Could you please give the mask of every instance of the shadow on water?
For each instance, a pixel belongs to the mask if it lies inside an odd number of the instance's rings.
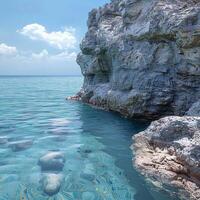
[[[101,110],[97,110],[87,105],[80,105],[80,116],[83,123],[82,127],[83,131],[83,134],[90,134],[98,139],[105,147],[103,151],[107,153],[112,156],[115,160],[115,165],[123,171],[123,175],[127,178],[128,182],[136,191],[134,198],[136,200],[167,200],[174,199],[164,191],[157,190],[148,184],[145,180],[137,171],[132,164],[132,152],[130,148],[132,141],[132,136],[137,133],[144,130],[149,124],[149,122],[145,122],[134,120],[126,119],[115,113],[107,112]]]

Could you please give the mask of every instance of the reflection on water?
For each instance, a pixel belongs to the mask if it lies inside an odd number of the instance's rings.
[[[78,77],[9,77],[5,78],[0,78],[0,184],[0,200],[43,200],[47,199],[62,200],[147,200],[168,200],[173,199],[163,192],[157,191],[153,188],[145,183],[143,179],[132,166],[130,145],[132,135],[145,128],[146,124],[140,122],[127,120],[115,114],[94,109],[79,102],[75,102],[65,101],[65,97],[74,94],[81,86],[82,78]],[[39,159],[50,152],[59,152],[64,154],[65,160],[63,168],[44,172],[38,164]],[[50,197],[44,190],[44,183],[42,177],[49,173],[61,174],[63,178],[59,192]]]

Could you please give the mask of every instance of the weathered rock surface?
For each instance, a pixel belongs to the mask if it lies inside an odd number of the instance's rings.
[[[184,115],[190,108],[200,97],[200,10],[200,2],[196,0],[147,0],[113,0],[101,8],[92,10],[89,15],[88,24],[88,31],[81,44],[81,52],[78,56],[77,61],[81,68],[84,79],[84,84],[82,89],[78,95],[73,98],[112,110],[117,111],[125,115],[132,117],[150,118],[151,119],[169,115]]]
[[[38,163],[41,168],[42,171],[62,171],[63,168],[65,163],[65,157],[64,153],[63,153],[59,151],[51,151],[53,152],[49,152],[40,158]]]
[[[174,115],[181,116],[187,115],[192,116],[200,116],[200,4],[200,0],[111,0],[111,2],[100,8],[92,10],[89,15],[88,24],[88,31],[80,46],[82,52],[77,56],[77,61],[81,68],[84,79],[84,83],[80,92],[75,96],[69,99],[78,100],[110,110],[116,111],[122,114],[130,117],[146,119],[156,119],[161,117]],[[164,183],[170,183],[184,189],[191,199],[200,199],[200,173],[199,169],[200,155],[200,135],[199,124],[200,118],[196,117],[168,117],[155,122],[145,131],[134,137],[135,163],[142,172],[154,179],[159,180]]]
[[[168,184],[173,185],[181,189],[185,189],[185,192],[181,192],[182,196],[184,194],[183,198],[192,199],[200,199],[200,117],[188,117],[166,117],[152,123],[149,128],[133,137],[134,143],[133,148],[135,156],[133,161],[137,168],[145,175],[164,184]]]
[[[63,180],[63,176],[62,174],[48,173],[47,174],[43,174],[43,176],[41,180],[42,181],[43,191],[50,196],[57,194],[59,191]]]
[[[200,101],[198,101],[194,103],[191,107],[186,114],[186,115],[193,116],[200,116]]]

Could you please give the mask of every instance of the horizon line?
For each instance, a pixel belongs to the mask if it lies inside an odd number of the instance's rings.
[[[50,76],[54,77],[52,76],[58,76],[62,77],[63,76],[63,77],[70,76],[84,76],[81,74],[72,74],[68,75],[70,74],[66,75],[41,75],[34,74],[32,75],[0,75],[0,77],[17,77],[18,76],[23,77],[21,76],[27,77],[31,77],[36,76],[41,77],[39,76],[43,77],[45,76],[48,77],[52,77]]]

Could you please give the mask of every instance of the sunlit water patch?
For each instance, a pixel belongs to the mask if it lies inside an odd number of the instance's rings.
[[[78,91],[82,83],[82,77],[1,77],[0,80],[0,188],[0,200],[107,200],[168,200],[173,199],[164,192],[159,191],[147,184],[144,180],[132,166],[132,156],[130,148],[132,135],[145,128],[146,124],[140,122],[127,120],[116,114],[106,112],[92,108],[79,102],[65,101],[65,97],[72,95]],[[43,189],[50,179],[54,185],[57,181],[60,185],[57,191],[50,195]],[[61,156],[56,163],[42,163],[41,158],[46,155],[51,156],[55,154]],[[50,185],[48,189],[49,194],[54,186]],[[49,174],[52,176],[48,179]]]

